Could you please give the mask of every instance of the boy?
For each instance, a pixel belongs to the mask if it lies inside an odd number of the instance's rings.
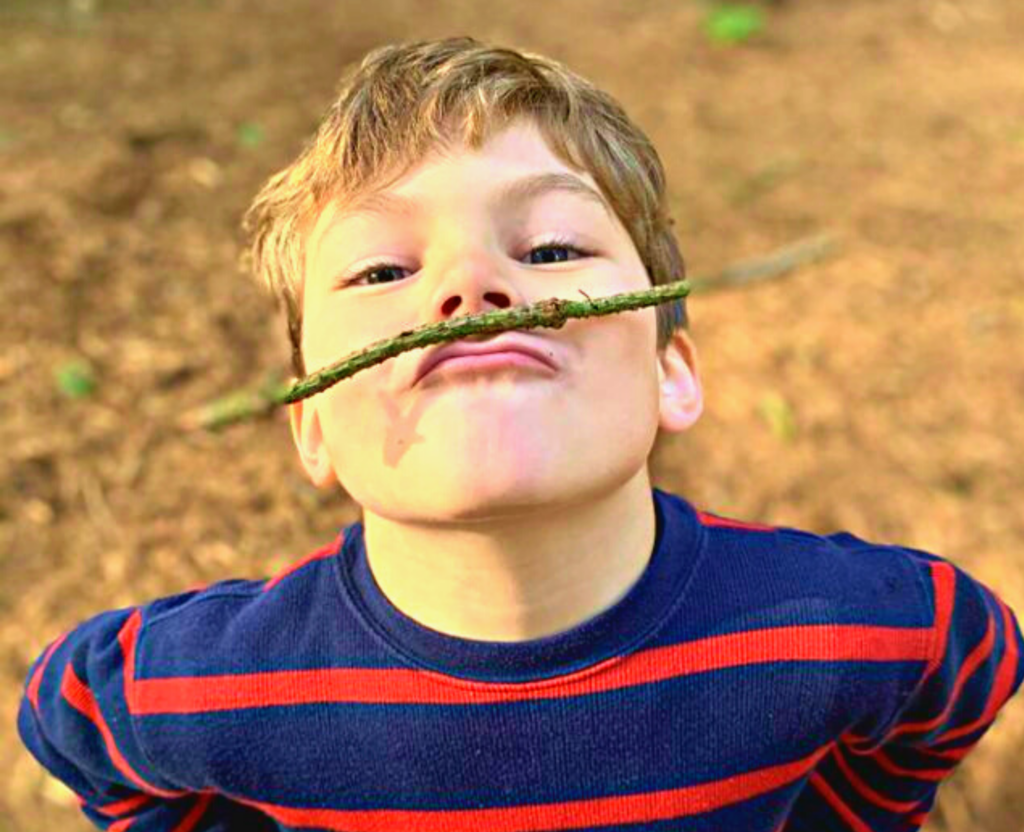
[[[340,483],[364,511],[331,542],[267,581],[235,580],[99,615],[53,641],[29,670],[18,729],[33,755],[80,796],[84,813],[101,828],[139,832],[209,830],[714,830],[718,832],[912,831],[924,822],[941,783],[985,732],[1024,678],[1021,631],[1010,609],[991,591],[939,556],[903,547],[725,519],[651,486],[646,463],[658,430],[689,429],[703,410],[698,364],[682,303],[528,331],[508,332],[401,354],[288,408],[301,463],[318,488]],[[255,269],[286,309],[296,375],[421,324],[557,297],[598,297],[680,279],[684,269],[666,211],[663,169],[654,148],[611,98],[553,61],[460,38],[376,49],[349,77],[311,145],[260,192],[247,217]]]

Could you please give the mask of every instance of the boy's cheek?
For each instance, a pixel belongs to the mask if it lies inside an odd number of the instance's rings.
[[[402,332],[418,327],[420,323],[398,318],[394,302],[388,303],[382,297],[377,304],[362,298],[358,305],[332,297],[325,303],[310,311],[304,322],[303,347],[307,371],[311,373],[332,365],[378,341],[390,339]],[[384,368],[390,373],[394,364],[404,364],[415,351],[401,354],[360,372],[341,383],[377,374]]]

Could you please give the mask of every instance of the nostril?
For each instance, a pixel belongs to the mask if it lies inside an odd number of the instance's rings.
[[[507,296],[503,294],[497,295],[488,294],[484,297],[493,302],[502,309],[509,307],[511,303]],[[494,300],[495,296],[502,299],[499,301]]]
[[[508,309],[512,304],[508,296],[503,293],[488,293],[484,295],[485,300],[493,304],[500,309]],[[462,302],[462,298],[458,296],[452,296],[446,300],[442,306],[443,313],[447,316],[453,315]]]

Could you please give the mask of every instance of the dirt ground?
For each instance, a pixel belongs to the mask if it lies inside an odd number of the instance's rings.
[[[176,430],[177,416],[227,390],[288,371],[285,329],[258,287],[237,269],[240,217],[261,182],[295,154],[327,105],[343,66],[374,46],[394,40],[464,34],[557,57],[616,95],[656,143],[667,167],[679,235],[691,278],[827,230],[842,241],[833,256],[779,279],[689,298],[706,399],[702,420],[687,434],[660,438],[651,463],[654,482],[711,512],[827,533],[839,530],[942,554],[997,590],[1010,607],[1024,613],[1024,76],[1024,5],[1017,0],[792,0],[765,6],[769,25],[758,38],[733,48],[713,44],[702,30],[703,6],[690,0],[549,0],[545,4],[379,0],[372,2],[9,0],[0,7],[0,383],[0,832],[90,829],[67,792],[28,756],[14,730],[26,668],[52,638],[93,614],[230,577],[265,577],[324,542],[359,513],[347,494],[315,491],[302,472],[281,413],[214,433]],[[1024,703],[1018,696],[941,790],[928,832],[1023,832]],[[55,374],[76,358],[88,360],[96,382],[91,396],[71,397]]]

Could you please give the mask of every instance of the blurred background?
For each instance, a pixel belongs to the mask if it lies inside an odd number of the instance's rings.
[[[281,410],[214,431],[182,425],[182,416],[234,389],[257,389],[289,373],[285,325],[255,282],[239,270],[240,217],[264,179],[292,159],[319,122],[345,65],[386,42],[463,34],[560,59],[616,96],[659,148],[669,176],[673,215],[691,279],[823,233],[839,241],[831,253],[780,276],[690,296],[688,303],[707,401],[703,418],[687,434],[659,437],[651,467],[654,483],[718,514],[827,533],[840,531],[942,554],[993,588],[1020,616],[1024,611],[1024,8],[1020,0],[785,0],[736,6],[692,0],[548,0],[542,4],[390,0],[355,2],[224,0],[0,0],[0,519],[0,832],[90,829],[71,795],[29,756],[16,735],[15,716],[29,664],[53,638],[89,616],[231,577],[265,578],[324,543],[359,514],[345,492],[318,492],[304,478]],[[1016,698],[942,789],[927,832],[1023,832],[1024,702]]]

